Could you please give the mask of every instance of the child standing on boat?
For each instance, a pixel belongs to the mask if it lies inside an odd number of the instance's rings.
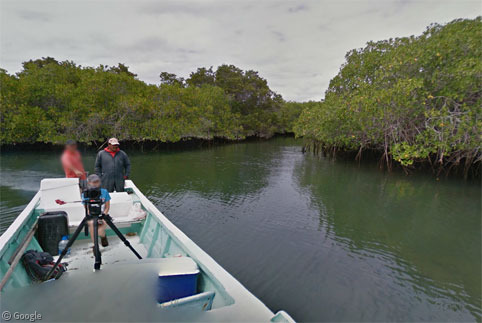
[[[110,207],[110,202],[111,198],[109,192],[105,189],[100,187],[101,185],[101,181],[99,176],[95,174],[90,174],[87,179],[87,188],[100,188],[101,194],[100,198],[102,201],[103,214],[108,214]],[[103,247],[108,247],[108,242],[105,231],[107,225],[106,222],[102,220],[98,220],[98,234],[100,238]],[[93,229],[94,231],[93,219],[88,221],[89,230],[92,242],[94,238]],[[82,201],[88,200],[82,192]]]

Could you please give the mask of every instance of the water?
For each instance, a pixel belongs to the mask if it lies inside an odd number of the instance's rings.
[[[128,151],[133,166],[132,179],[165,215],[274,311],[284,309],[299,321],[481,321],[481,182],[466,182],[456,179],[442,179],[438,181],[427,175],[407,176],[397,173],[388,174],[378,171],[375,165],[358,165],[350,162],[332,161],[301,153],[301,142],[290,138],[280,138],[269,141],[235,144],[200,150],[157,152]],[[35,153],[2,153],[0,223],[4,231],[35,193],[42,177],[62,177],[57,152]],[[94,152],[84,152],[84,163],[87,169],[93,171]]]

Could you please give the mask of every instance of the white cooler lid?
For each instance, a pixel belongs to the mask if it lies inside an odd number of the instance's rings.
[[[195,274],[199,273],[198,267],[195,261],[189,257],[173,257],[169,258],[161,258],[160,263],[160,267],[159,276],[167,276],[184,275]]]

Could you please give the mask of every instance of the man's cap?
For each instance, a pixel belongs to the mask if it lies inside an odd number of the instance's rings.
[[[94,182],[99,181],[101,180],[99,176],[96,174],[92,174],[88,176],[87,179],[88,182]]]
[[[117,138],[110,138],[108,141],[109,144],[114,145],[120,145],[120,144]]]
[[[65,144],[65,145],[69,146],[67,145],[75,145],[76,143],[76,141],[72,139],[70,139],[66,141]]]

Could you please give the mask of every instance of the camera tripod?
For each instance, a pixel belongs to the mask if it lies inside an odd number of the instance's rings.
[[[85,233],[87,236],[87,221],[93,220],[93,227],[94,249],[95,260],[94,265],[94,271],[100,269],[102,263],[101,258],[98,241],[98,220],[104,220],[109,226],[117,235],[126,246],[136,255],[138,259],[142,259],[138,252],[134,249],[130,243],[113,223],[110,215],[106,214],[97,214],[89,215],[87,209],[87,205],[85,206],[86,214],[85,216],[69,240],[66,246],[62,251],[59,257],[54,265],[46,275],[44,280],[48,280],[54,271],[75,241],[82,230],[85,228]]]

